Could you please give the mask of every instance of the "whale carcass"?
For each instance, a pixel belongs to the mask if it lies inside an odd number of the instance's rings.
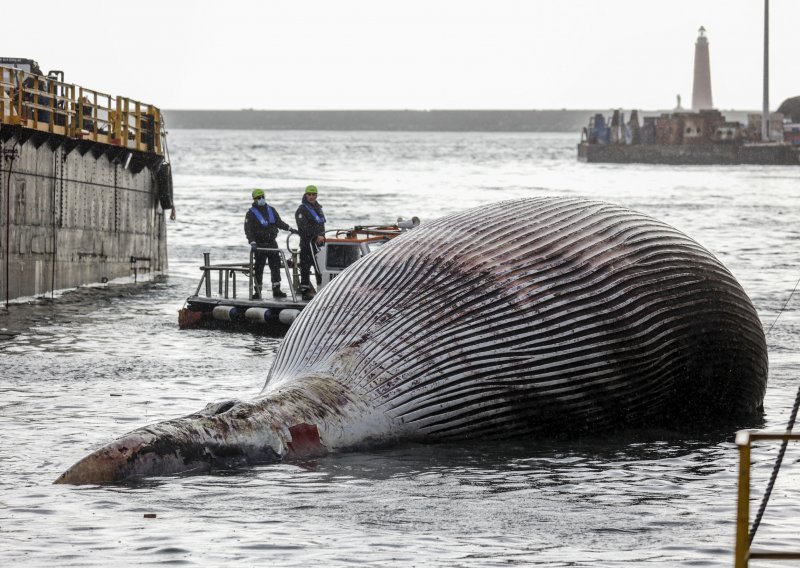
[[[310,303],[286,334],[260,395],[250,402],[228,401],[211,404],[198,413],[135,430],[82,459],[56,481],[66,483],[92,483],[281,460],[408,440],[431,441],[607,431],[619,427],[719,423],[754,416],[761,412],[768,367],[764,332],[752,303],[730,272],[703,247],[666,223],[613,204],[569,198],[530,198],[498,203],[443,217],[396,239],[349,268]]]

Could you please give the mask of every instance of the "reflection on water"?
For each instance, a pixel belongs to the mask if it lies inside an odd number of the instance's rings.
[[[171,135],[178,220],[169,226],[170,277],[163,282],[82,290],[0,314],[0,427],[4,437],[0,449],[0,560],[3,564],[95,566],[123,561],[130,564],[250,565],[270,563],[289,566],[366,564],[456,566],[508,565],[587,566],[626,564],[728,566],[732,563],[737,461],[732,428],[714,432],[635,431],[571,440],[534,439],[427,446],[418,444],[199,476],[162,478],[129,485],[78,488],[51,485],[59,473],[83,455],[114,437],[150,422],[190,413],[215,400],[257,395],[281,340],[244,333],[177,330],[177,311],[198,282],[203,251],[211,252],[213,261],[240,260],[248,253],[241,225],[252,187],[267,187],[267,200],[290,220],[306,184],[315,182],[332,227],[383,222],[416,215],[425,221],[462,208],[523,196],[570,195],[613,201],[658,217],[686,232],[718,256],[742,282],[766,325],[773,323],[799,276],[795,261],[800,255],[800,208],[796,168],[624,166],[577,164],[574,135],[553,134],[251,132],[174,131]],[[797,386],[799,320],[794,299],[768,336],[771,368],[763,426],[779,429],[786,423]],[[756,542],[776,548],[792,542],[799,528],[798,475],[789,469],[782,472]],[[764,445],[755,451],[754,498],[759,498],[778,447]],[[785,462],[798,465],[798,449],[790,447]]]

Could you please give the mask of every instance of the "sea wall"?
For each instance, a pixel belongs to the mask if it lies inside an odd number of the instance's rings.
[[[334,130],[375,131],[483,131],[506,132],[579,132],[594,111],[586,110],[448,110],[333,110],[329,111],[207,110],[171,110],[163,112],[168,128],[268,130]]]

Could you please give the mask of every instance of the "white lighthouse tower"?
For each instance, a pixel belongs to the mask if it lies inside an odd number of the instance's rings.
[[[692,109],[696,111],[713,108],[711,85],[709,49],[708,41],[705,35],[705,28],[701,26],[699,29],[699,34],[695,46],[694,71],[694,78],[692,100]]]

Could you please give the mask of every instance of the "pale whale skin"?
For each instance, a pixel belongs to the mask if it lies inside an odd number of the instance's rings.
[[[318,294],[292,325],[281,346],[261,394],[252,402],[230,401],[212,404],[196,414],[136,430],[79,461],[56,481],[63,483],[96,483],[281,460],[391,443],[398,440],[433,441],[609,431],[621,427],[729,423],[761,413],[768,368],[765,336],[754,306],[733,276],[713,255],[683,233],[653,218],[607,203],[565,198],[537,198],[503,202],[451,215],[414,229],[357,262]]]

